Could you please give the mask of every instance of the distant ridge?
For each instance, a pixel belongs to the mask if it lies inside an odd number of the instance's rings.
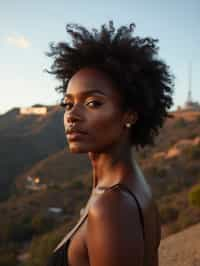
[[[28,115],[24,116],[19,114],[19,109],[15,108],[0,116],[0,171],[0,199],[6,199],[14,188],[14,181],[16,176],[25,171],[37,162],[58,151],[63,149],[66,145],[66,141],[64,133],[63,122],[63,110],[59,106],[49,107],[48,115],[42,116]]]

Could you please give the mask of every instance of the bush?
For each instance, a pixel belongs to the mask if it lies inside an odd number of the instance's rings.
[[[1,255],[0,260],[0,265],[5,266],[16,266],[17,264],[17,260],[15,254],[7,253],[5,253]]]
[[[186,213],[187,214],[181,213],[178,219],[177,223],[180,229],[182,230],[194,224],[195,224],[195,217],[191,216],[193,215],[189,215]]]
[[[74,189],[84,189],[82,180],[73,180],[73,182],[71,184],[71,188]]]
[[[187,149],[187,154],[189,159],[194,160],[199,160],[200,158],[200,144],[198,144],[198,145],[190,147],[191,148]]]
[[[185,119],[183,118],[179,118],[174,125],[175,128],[185,128],[187,125],[187,123]]]
[[[41,236],[43,237],[35,238],[33,239],[31,245],[29,252],[30,256],[28,261],[27,262],[27,266],[36,266],[47,265],[47,262],[52,253],[53,249],[55,248],[58,243],[59,239],[60,241],[60,237],[58,234],[54,233],[50,233],[48,234]]]
[[[39,214],[35,216],[34,216],[32,220],[31,227],[32,225],[32,229],[34,234],[39,234],[44,233],[52,229],[54,225],[54,223],[53,219],[50,218],[40,214]]]
[[[3,266],[16,266],[17,264],[17,255],[15,250],[12,249],[14,248],[1,248],[0,251],[0,265]]]
[[[159,165],[154,165],[152,166],[147,169],[146,168],[145,174],[148,176],[160,178],[162,178],[166,177],[168,173],[168,169],[166,167]]]
[[[177,219],[178,215],[178,210],[172,207],[164,207],[160,209],[161,222],[164,224],[171,222]]]
[[[200,115],[198,115],[196,119],[197,122],[200,123]]]
[[[181,230],[179,225],[175,222],[173,224],[172,222],[169,226],[169,232],[170,234],[174,234],[180,231]]]
[[[10,241],[22,242],[25,241],[30,240],[32,236],[32,230],[30,226],[31,225],[26,224],[16,223],[12,225],[11,230]]]
[[[200,184],[193,186],[188,195],[188,198],[189,202],[192,206],[196,206],[200,208]]]
[[[5,222],[1,223],[0,230],[0,245],[1,243],[10,242],[24,242],[22,241],[30,240],[32,236],[32,230],[30,224],[24,223],[22,220],[21,222],[17,221],[3,221]]]

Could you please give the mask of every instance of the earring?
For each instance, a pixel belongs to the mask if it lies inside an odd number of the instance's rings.
[[[126,123],[126,127],[129,128],[130,128],[132,124],[130,123]]]

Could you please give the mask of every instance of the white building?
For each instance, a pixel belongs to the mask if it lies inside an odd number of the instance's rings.
[[[33,115],[31,114],[36,115],[46,115],[47,113],[47,107],[29,107],[25,108],[20,108],[20,114],[23,115]]]
[[[50,207],[48,208],[48,212],[56,214],[60,214],[64,211],[63,210],[62,208]]]

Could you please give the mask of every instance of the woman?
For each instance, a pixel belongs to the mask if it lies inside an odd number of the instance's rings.
[[[169,116],[167,110],[172,105],[173,77],[169,72],[168,67],[157,55],[158,48],[156,44],[157,40],[149,38],[141,38],[133,36],[135,25],[123,26],[116,31],[111,20],[108,26],[103,25],[98,32],[95,28],[90,31],[83,27],[75,24],[67,24],[67,32],[72,36],[72,44],[61,42],[55,45],[51,44],[51,52],[47,54],[55,59],[50,72],[63,82],[58,90],[63,93],[63,104],[65,108],[64,119],[64,125],[69,146],[69,150],[74,153],[87,153],[91,162],[93,170],[93,185],[90,197],[81,218],[76,225],[58,245],[55,249],[48,265],[55,266],[134,266],[154,266],[158,265],[158,249],[160,241],[160,226],[159,215],[151,191],[131,153],[133,147],[139,148],[153,143],[154,138],[165,119]]]

